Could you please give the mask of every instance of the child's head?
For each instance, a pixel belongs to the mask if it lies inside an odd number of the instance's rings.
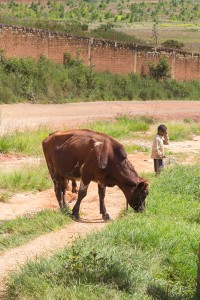
[[[160,126],[159,124],[157,131],[158,129],[158,134],[162,136],[166,134],[167,132],[167,127],[165,125],[161,124]]]

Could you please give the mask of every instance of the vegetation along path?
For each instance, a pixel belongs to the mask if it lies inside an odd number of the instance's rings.
[[[128,101],[118,101],[116,102],[104,102],[82,103],[51,105],[17,104],[11,105],[1,105],[1,133],[23,127],[36,127],[41,124],[51,125],[55,129],[73,127],[77,124],[83,123],[89,120],[111,118],[120,113],[127,113],[145,115],[150,115],[160,119],[193,118],[200,121],[200,102],[170,101],[148,101],[144,102]],[[0,255],[0,290],[4,291],[4,282],[9,271],[16,269],[28,259],[36,258],[41,255],[50,255],[55,251],[73,242],[74,239],[89,233],[93,231],[102,229],[107,223],[102,220],[99,211],[97,193],[97,185],[93,182],[89,189],[88,194],[81,207],[82,214],[82,218],[81,222],[74,222],[57,231],[40,236],[36,238],[24,245],[7,251]],[[116,219],[125,206],[125,199],[121,191],[116,187],[107,189],[106,200],[107,209],[113,219]],[[22,200],[24,198],[28,199],[30,204],[34,197],[38,201],[44,203],[43,208],[55,208],[58,207],[53,190],[47,190],[47,191],[35,194],[17,195],[19,212],[24,213],[25,211],[21,210]],[[146,160],[145,166],[140,163],[144,158],[134,156],[133,164],[138,172],[145,170],[148,171],[152,169],[152,163]],[[14,215],[5,213],[6,209],[0,211],[0,219],[4,220],[15,217]],[[4,203],[5,207],[13,204],[12,203]],[[73,206],[74,202],[69,205]],[[187,150],[191,151],[191,147]],[[38,206],[38,210],[42,208]],[[17,212],[17,205],[15,209]]]

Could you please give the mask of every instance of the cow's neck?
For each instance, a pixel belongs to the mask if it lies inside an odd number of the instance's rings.
[[[122,161],[120,165],[121,171],[122,181],[124,184],[131,185],[137,184],[139,181],[139,177],[133,166],[128,159],[126,159]]]

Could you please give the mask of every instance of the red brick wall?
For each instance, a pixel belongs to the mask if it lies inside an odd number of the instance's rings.
[[[56,63],[63,63],[64,55],[66,51],[71,53],[74,58],[80,57],[86,65],[94,65],[95,68],[100,71],[109,71],[113,73],[126,74],[126,73],[135,72],[139,74],[148,74],[148,62],[151,61],[158,62],[161,57],[166,57],[169,63],[171,69],[172,77],[178,80],[187,80],[196,79],[200,80],[200,54],[193,54],[189,52],[167,50],[165,49],[157,49],[147,46],[136,45],[131,43],[126,43],[82,37],[36,29],[14,26],[0,25],[0,49],[4,49],[6,57],[19,57],[30,56],[37,59],[43,54]]]

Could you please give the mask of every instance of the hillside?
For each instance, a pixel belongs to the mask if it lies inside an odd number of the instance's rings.
[[[0,0],[0,23],[21,25],[25,26],[49,29],[51,30],[69,32],[74,34],[106,38],[110,39],[131,41],[136,42],[153,43],[152,34],[152,26],[156,23],[158,27],[158,33],[159,37],[158,42],[160,44],[167,39],[172,38],[184,43],[186,49],[199,52],[200,48],[200,2],[197,0],[166,0],[147,1],[131,0],[127,1],[99,0],[94,1],[90,0],[76,0],[58,1],[48,0],[41,1],[21,0],[12,1]]]
[[[108,22],[112,22],[115,24],[130,24],[135,22],[148,21],[158,22],[171,21],[195,22],[200,20],[200,4],[198,0],[174,0],[162,1],[164,0],[156,1],[126,1],[98,0],[94,1],[86,0],[83,1],[79,0],[74,1],[70,0],[64,1],[55,1],[51,0],[47,1],[33,1],[29,0],[21,1],[5,1],[1,1],[1,15],[6,13],[8,16],[24,18],[22,17],[38,18],[64,19],[71,19],[95,25],[98,23]]]

